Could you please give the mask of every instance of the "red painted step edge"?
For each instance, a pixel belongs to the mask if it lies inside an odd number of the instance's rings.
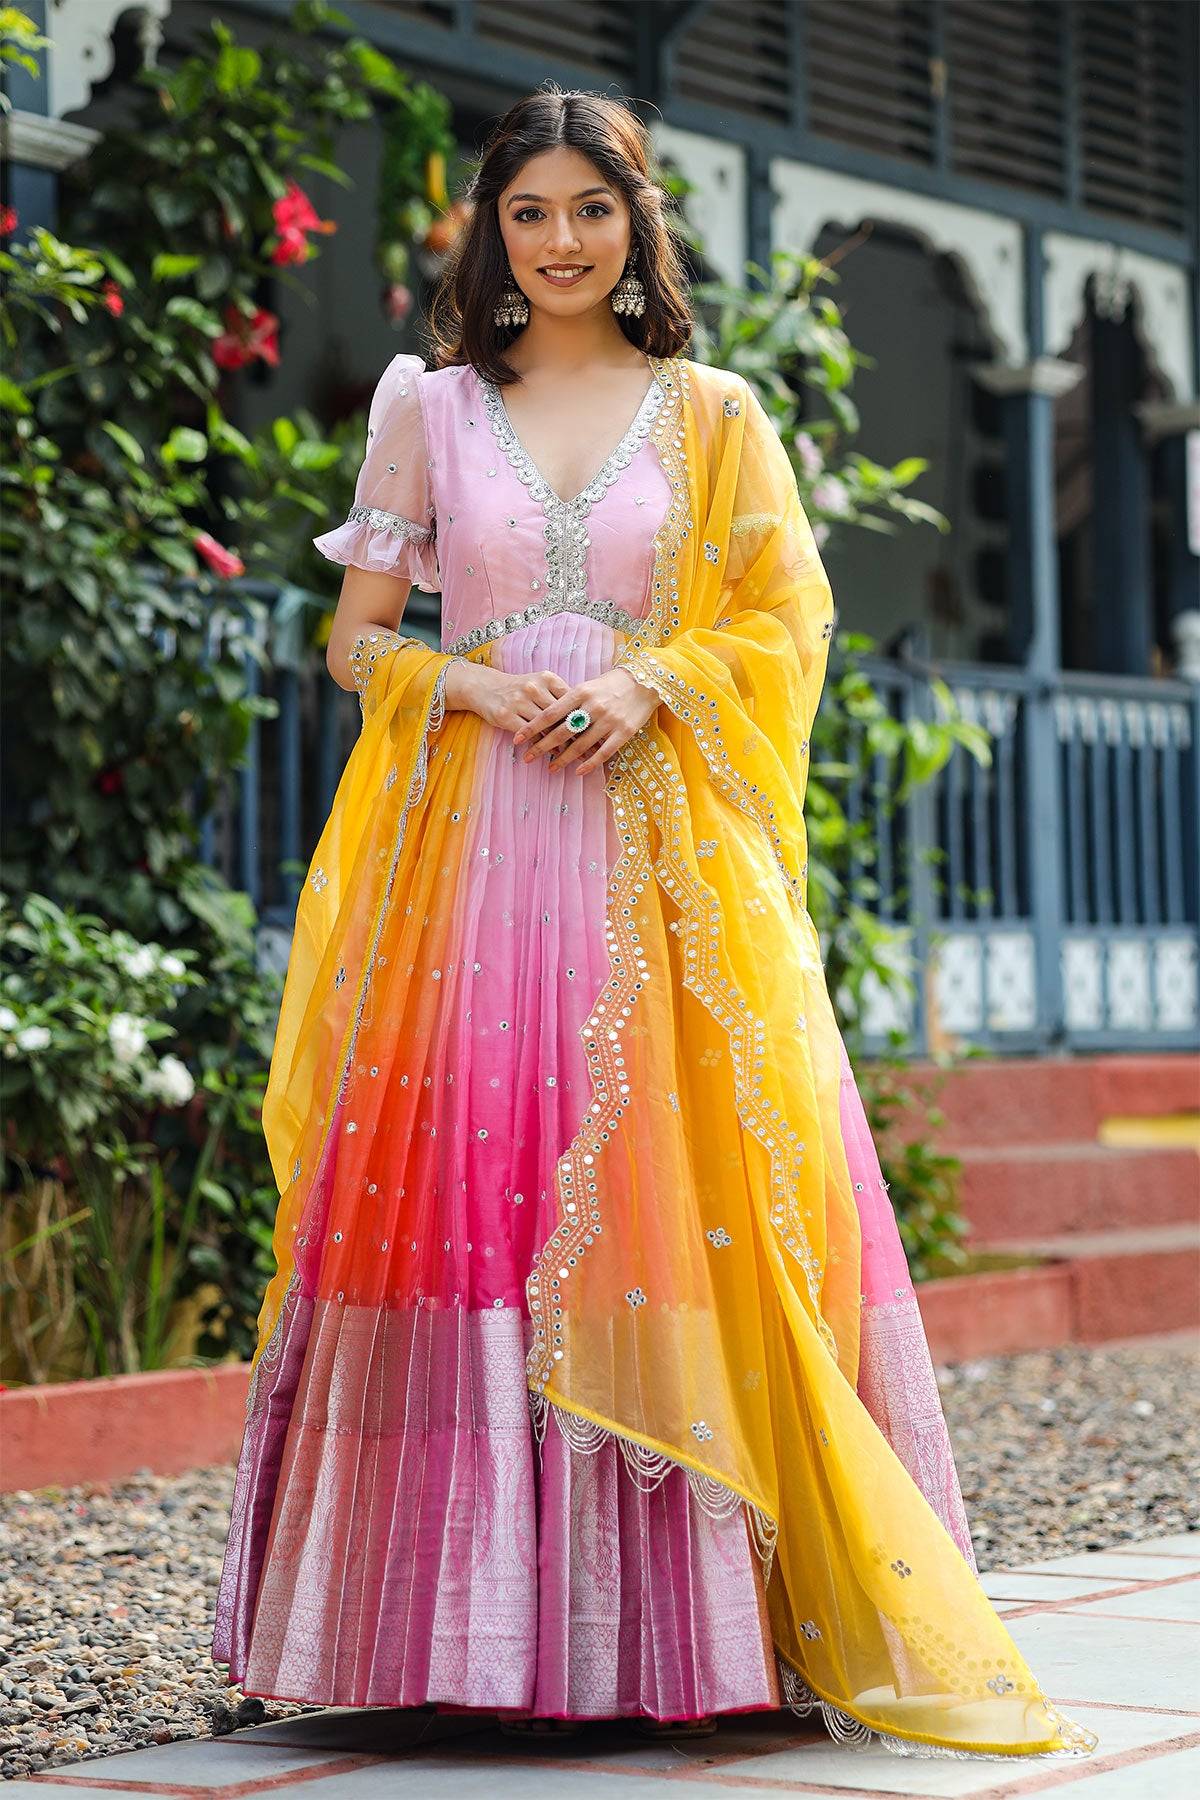
[[[238,1456],[244,1429],[250,1365],[234,1362],[207,1369],[179,1369],[10,1390],[0,1394],[0,1492],[119,1479],[145,1471],[162,1476],[229,1462]]]
[[[1200,1189],[1200,1157],[1193,1148],[1114,1148],[1086,1143],[1011,1147],[959,1151],[962,1162],[961,1208],[970,1228],[970,1242],[974,1247],[1009,1240],[1194,1221]]]
[[[1036,1267],[942,1278],[920,1284],[915,1290],[933,1362],[946,1363],[1016,1351],[1055,1348],[1073,1341],[1074,1316],[1072,1262],[1049,1262]]]
[[[1200,1056],[1180,1053],[1062,1058],[968,1060],[945,1072],[921,1063],[911,1065],[910,1085],[919,1104],[905,1118],[904,1129],[920,1128],[925,1100],[945,1116],[936,1136],[940,1147],[951,1149],[1095,1141],[1101,1121],[1112,1116],[1156,1116],[1200,1111]]]
[[[0,1393],[0,1492],[114,1480],[145,1472],[168,1475],[236,1460],[242,1441],[250,1365],[243,1363],[42,1386]],[[1197,1315],[1196,1259],[1172,1251],[1072,1257],[1031,1267],[944,1278],[919,1285],[917,1292],[922,1320],[935,1364],[1081,1342],[1096,1343],[1194,1325]]]

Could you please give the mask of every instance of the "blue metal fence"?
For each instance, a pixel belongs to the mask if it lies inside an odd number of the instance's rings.
[[[919,976],[907,1008],[881,994],[874,997],[874,1035],[899,1027],[923,1049],[957,1038],[1013,1051],[1061,1044],[1077,1048],[1192,1047],[1200,1042],[1197,965],[1200,942],[1200,688],[1182,681],[1064,673],[1051,682],[1020,669],[947,664],[937,668],[963,717],[984,726],[992,743],[990,766],[957,746],[937,779],[893,811],[879,792],[884,773],[878,768],[861,778],[849,802],[852,817],[870,816],[881,916],[905,929]],[[896,718],[935,718],[930,670],[900,662],[869,662],[865,670]],[[1054,745],[1051,764],[1036,749],[1048,741]],[[1049,832],[1034,822],[1050,817]]]
[[[867,827],[878,914],[894,926],[910,950],[916,977],[908,1002],[878,988],[870,997],[868,1024],[876,1037],[898,1028],[916,1051],[961,1039],[995,1049],[1189,1047],[1200,1043],[1200,689],[1186,682],[1065,674],[1050,682],[1020,669],[944,663],[937,670],[963,716],[986,728],[993,752],[987,766],[958,746],[937,778],[896,806],[887,763],[877,758],[846,795],[848,812]],[[360,725],[357,697],[338,689],[301,631],[273,635],[265,668],[245,657],[247,690],[275,700],[278,716],[255,722],[245,763],[202,824],[202,855],[253,900],[262,922],[264,958],[284,962],[300,884]],[[931,669],[910,661],[868,660],[863,669],[897,720],[937,717]],[[404,626],[437,644],[437,599],[413,591]],[[1057,763],[1037,753],[1049,741]]]

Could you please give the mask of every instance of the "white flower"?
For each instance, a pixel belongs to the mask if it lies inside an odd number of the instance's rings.
[[[131,951],[120,952],[119,960],[124,971],[133,979],[143,979],[154,973],[159,965],[158,953],[154,947],[139,945]]]
[[[113,1016],[108,1029],[109,1042],[118,1061],[129,1063],[134,1061],[144,1048],[148,1040],[145,1021],[131,1013],[120,1013]]]
[[[825,521],[817,521],[813,526],[813,535],[818,548],[822,548],[828,540],[830,535],[830,527]]]
[[[10,1007],[0,1007],[0,1030],[10,1032],[16,1030],[18,1023],[17,1015]]]
[[[795,434],[794,445],[799,454],[804,475],[808,480],[813,481],[820,475],[824,467],[824,459],[820,449],[811,435],[805,431],[800,431]]]
[[[194,1080],[185,1063],[175,1056],[167,1055],[146,1076],[144,1086],[148,1094],[171,1105],[179,1106],[186,1105],[193,1097],[195,1090]]]
[[[844,516],[849,510],[849,492],[845,483],[835,475],[826,475],[814,485],[811,491],[812,504],[819,510],[837,516]]]
[[[17,1032],[16,1042],[18,1049],[31,1051],[45,1049],[51,1043],[51,1032],[46,1026],[30,1025]]]
[[[172,979],[181,979],[186,973],[186,966],[182,958],[172,953],[163,955],[159,964],[160,972]]]

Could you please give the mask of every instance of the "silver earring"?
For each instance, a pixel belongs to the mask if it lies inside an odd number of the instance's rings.
[[[502,290],[493,318],[497,327],[508,326],[513,327],[526,325],[529,320],[529,308],[527,299],[517,286],[509,268],[506,287]]]
[[[630,266],[623,273],[610,295],[610,301],[613,312],[619,315],[631,315],[639,318],[645,312],[646,298],[646,291],[643,283]]]

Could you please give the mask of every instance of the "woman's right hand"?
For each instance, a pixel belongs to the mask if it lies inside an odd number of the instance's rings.
[[[539,715],[544,708],[567,692],[569,684],[553,670],[516,674],[497,669],[486,664],[455,659],[447,672],[444,691],[446,709],[473,711],[486,722],[512,733]]]

